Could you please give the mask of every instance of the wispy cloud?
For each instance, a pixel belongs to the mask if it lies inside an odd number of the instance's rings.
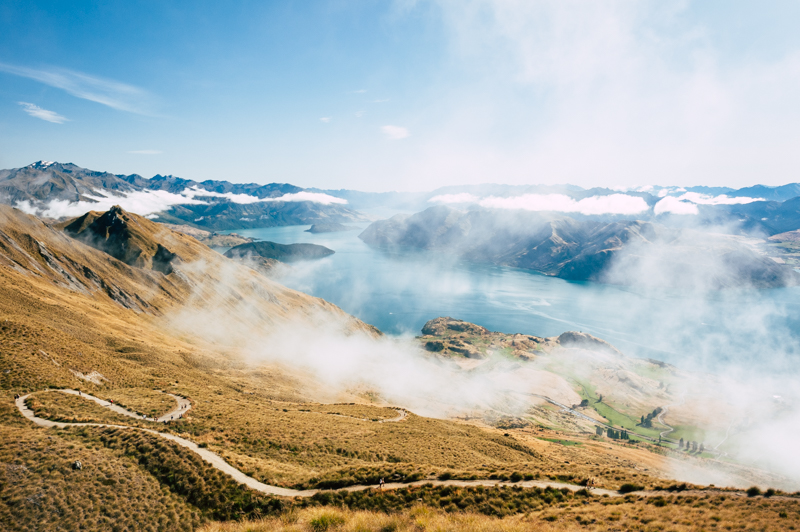
[[[131,85],[116,81],[93,76],[79,72],[61,68],[37,69],[0,63],[0,71],[10,74],[31,79],[62,90],[76,97],[98,103],[119,110],[138,114],[147,115],[152,113],[152,97],[147,91]]]
[[[410,132],[407,128],[399,126],[390,125],[386,125],[381,127],[381,129],[388,138],[392,140],[401,140],[406,138],[410,136]]]
[[[360,89],[352,91],[353,94],[363,94],[367,92],[367,90],[365,89]]]
[[[333,118],[334,117],[322,117],[321,116],[320,121],[324,123],[329,123]]]
[[[69,120],[67,118],[53,111],[43,109],[34,104],[26,102],[18,102],[25,112],[31,116],[50,122],[60,124]]]
[[[133,150],[126,152],[130,154],[145,155],[156,155],[164,153],[160,150],[146,149],[144,150]]]
[[[355,117],[359,118],[364,117],[362,116],[366,113],[362,110],[360,110],[355,113]]]
[[[372,103],[383,103],[388,102],[391,100],[388,98],[384,99],[378,99],[372,100]]]

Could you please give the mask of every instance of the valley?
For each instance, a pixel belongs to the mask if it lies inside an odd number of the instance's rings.
[[[186,529],[217,519],[258,518],[290,512],[315,512],[336,500],[358,513],[377,504],[402,516],[417,507],[419,498],[432,508],[431,519],[459,519],[448,504],[453,489],[477,502],[453,507],[493,518],[537,514],[543,523],[564,521],[559,509],[597,504],[604,496],[643,508],[679,488],[687,499],[751,501],[741,490],[754,484],[783,490],[774,503],[796,512],[790,479],[713,454],[676,448],[677,433],[659,443],[654,438],[671,423],[687,438],[702,426],[708,439],[721,430],[689,405],[707,398],[677,389],[679,383],[691,389],[694,376],[662,363],[627,358],[604,340],[578,332],[552,337],[503,334],[452,318],[433,319],[413,342],[389,338],[328,302],[286,288],[244,265],[231,261],[186,235],[117,208],[51,226],[16,210],[2,207],[0,329],[2,344],[0,383],[8,395],[21,397],[0,407],[1,474],[14,482],[15,490],[3,489],[0,519],[7,528],[74,523],[101,529],[105,523]],[[110,514],[90,501],[111,486],[156,511],[152,524],[135,504],[129,514]],[[669,404],[669,410],[650,427],[636,427],[638,416]],[[629,440],[597,433],[598,424],[631,434]],[[378,356],[370,370],[346,352]],[[449,379],[455,390],[434,390],[436,379]],[[515,502],[500,507],[482,494]],[[399,386],[389,386],[379,372],[388,372]],[[373,489],[381,477],[387,480],[387,492]],[[634,485],[635,498],[617,491]],[[431,383],[409,385],[426,374]]]

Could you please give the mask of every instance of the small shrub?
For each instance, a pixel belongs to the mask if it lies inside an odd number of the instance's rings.
[[[753,487],[748,488],[746,492],[748,497],[753,497],[757,496],[761,494],[761,489],[755,486],[751,486]]]
[[[438,479],[443,481],[450,480],[452,477],[453,476],[451,472],[445,472],[438,475]]]
[[[523,475],[518,472],[514,471],[510,476],[510,480],[513,482],[518,482],[524,479]]]
[[[625,483],[620,487],[618,491],[623,494],[639,491],[644,490],[643,486],[637,485],[630,483]]]

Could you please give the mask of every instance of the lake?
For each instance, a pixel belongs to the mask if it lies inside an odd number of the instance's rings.
[[[663,360],[683,367],[718,368],[718,364],[747,364],[748,371],[797,372],[800,367],[800,288],[737,291],[731,290],[696,293],[647,290],[585,282],[571,282],[533,272],[493,265],[471,264],[430,252],[391,253],[370,248],[357,237],[367,224],[351,224],[359,230],[338,233],[312,234],[304,231],[310,226],[296,226],[234,231],[242,235],[285,244],[303,242],[324,245],[337,253],[317,261],[297,263],[281,268],[273,278],[287,286],[327,300],[391,335],[418,335],[426,321],[442,315],[473,322],[496,331],[553,337],[569,330],[585,331],[609,342],[628,355]]]

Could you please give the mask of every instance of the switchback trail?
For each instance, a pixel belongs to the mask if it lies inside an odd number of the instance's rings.
[[[147,428],[105,423],[70,423],[53,421],[37,417],[33,411],[26,406],[25,401],[32,394],[27,394],[16,399],[15,404],[22,415],[37,425],[46,428],[63,428],[85,426],[137,430],[158,436],[176,443],[194,452],[213,467],[252,489],[266,494],[287,497],[310,497],[322,491],[337,491],[312,489],[306,490],[297,490],[264,484],[249,476],[229,464],[221,457],[215,453],[199,446],[193,442],[181,437]],[[386,483],[383,489],[390,490],[422,485],[469,487],[478,486],[491,487],[500,485],[507,486],[517,486],[525,488],[565,488],[576,492],[584,487],[571,484],[547,481],[530,481],[510,482],[498,480],[421,480],[409,483]],[[44,390],[65,393],[82,397],[108,407],[118,413],[141,420],[140,415],[90,395],[73,390]],[[180,397],[170,394],[178,403],[177,407],[157,419],[161,422],[166,422],[173,415],[187,412],[191,407],[190,401]],[[619,497],[623,495],[616,491],[599,488],[592,488],[591,493],[602,496]],[[340,489],[346,491],[358,491],[379,488],[375,485],[355,485]],[[377,422],[398,422],[406,418],[406,411],[398,408],[399,417]],[[663,492],[648,492],[635,493],[646,496],[663,495]],[[683,494],[689,494],[688,490]]]

